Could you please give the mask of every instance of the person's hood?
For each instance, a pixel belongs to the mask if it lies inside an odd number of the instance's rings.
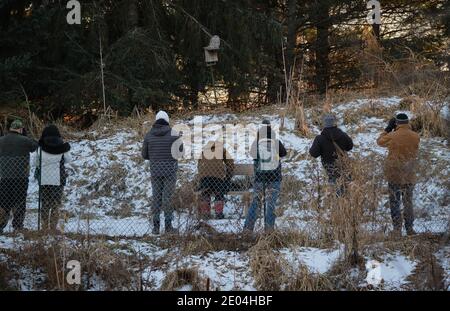
[[[328,127],[323,129],[321,134],[325,136],[327,139],[336,141],[337,140],[341,138],[344,134],[344,133],[342,130],[335,126],[336,127]]]
[[[53,137],[51,136],[57,137],[61,137],[61,135],[58,128],[54,125],[52,124],[47,126],[46,126],[43,131],[41,137],[41,139],[48,137]]]
[[[71,148],[69,143],[65,143],[61,137],[55,136],[49,136],[42,138],[39,140],[39,144],[43,151],[44,151],[51,154],[62,154],[68,152]]]
[[[155,123],[150,131],[150,134],[154,136],[163,136],[167,135],[168,132],[171,132],[171,129],[169,125],[165,124],[163,124]]]

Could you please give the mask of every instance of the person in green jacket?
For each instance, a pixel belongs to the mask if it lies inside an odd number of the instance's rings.
[[[8,222],[11,211],[13,211],[13,220],[12,224],[15,231],[22,230],[25,217],[26,207],[26,201],[28,186],[28,182],[30,170],[30,154],[38,149],[38,143],[32,139],[23,135],[24,131],[23,123],[19,120],[14,120],[11,125],[8,133],[4,136],[0,138],[0,234],[2,233]]]

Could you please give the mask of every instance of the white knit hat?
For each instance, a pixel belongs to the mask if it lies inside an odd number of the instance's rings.
[[[169,122],[169,118],[168,114],[164,111],[160,110],[162,111],[159,111],[156,115],[156,120],[162,119],[166,121],[168,124]]]

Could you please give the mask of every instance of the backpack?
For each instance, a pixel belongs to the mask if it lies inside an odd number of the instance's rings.
[[[60,171],[60,185],[62,186],[66,186],[68,174],[65,168],[65,163],[64,154],[63,154],[60,161],[59,165]],[[41,165],[39,161],[39,165],[35,168],[34,177],[40,184],[41,172],[40,165]]]
[[[332,142],[336,150],[337,157],[336,164],[336,165],[338,169],[346,174],[351,174],[351,170],[352,168],[351,163],[351,159],[345,151],[333,140],[332,141]]]
[[[265,138],[259,140],[257,148],[259,165],[259,171],[265,172],[272,171],[276,170],[280,163],[280,158],[278,152],[277,144],[276,140],[272,139]]]

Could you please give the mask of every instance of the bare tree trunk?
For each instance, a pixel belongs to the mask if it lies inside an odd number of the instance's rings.
[[[129,30],[131,30],[137,27],[138,26],[139,18],[138,9],[137,0],[128,0],[128,16]]]
[[[295,50],[297,41],[297,0],[287,0],[287,35],[286,58],[286,73],[289,78],[293,70],[292,66],[294,65],[295,54]]]
[[[102,40],[100,32],[99,34],[99,46],[100,62],[101,80],[102,85],[102,89],[103,105],[104,113],[106,113],[106,100],[105,91],[104,74],[104,70],[103,55]]]
[[[315,20],[317,32],[316,45],[315,47],[316,61],[315,65],[316,69],[316,85],[317,89],[320,94],[325,94],[327,90],[330,79],[330,73],[329,54],[330,50],[329,37],[329,29],[331,26],[331,22],[329,12],[329,5],[328,1],[321,1],[320,3],[316,1],[316,13]]]

